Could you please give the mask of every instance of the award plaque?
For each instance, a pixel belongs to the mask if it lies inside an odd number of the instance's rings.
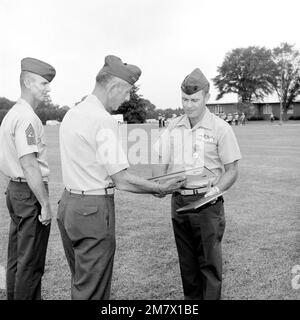
[[[164,175],[156,176],[148,179],[148,180],[160,183],[164,183],[174,178],[181,177],[186,178],[186,184],[184,188],[185,189],[191,189],[204,188],[208,186],[209,185],[210,187],[210,182],[216,178],[216,176],[212,171],[207,168],[202,166],[203,167],[198,167],[190,169],[183,170],[169,173]]]
[[[217,198],[223,195],[227,191],[222,191],[212,196],[206,197],[204,197],[185,206],[176,210],[176,212],[182,214],[190,212],[199,208],[209,203],[210,202],[214,202],[212,201],[217,200]]]

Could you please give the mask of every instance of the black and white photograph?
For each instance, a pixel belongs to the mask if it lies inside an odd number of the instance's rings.
[[[263,0],[242,1],[234,0],[50,0],[0,0],[0,300],[85,300],[110,301],[97,315],[115,315],[116,319],[136,317],[141,310],[114,307],[114,301],[151,301],[155,304],[142,312],[151,315],[199,315],[202,300],[300,300],[300,33],[299,22],[300,2],[296,0],[275,1]]]

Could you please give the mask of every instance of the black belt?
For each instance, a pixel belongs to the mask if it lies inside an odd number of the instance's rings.
[[[206,193],[207,189],[205,186],[204,188],[188,189],[180,189],[175,192],[178,193],[184,196],[189,195],[202,195],[200,194],[204,195]]]
[[[27,180],[24,178],[20,178],[20,177],[18,178],[10,178],[10,181],[15,182],[23,183],[27,183]],[[48,183],[49,181],[50,180],[46,177],[44,177],[43,180],[44,183]]]

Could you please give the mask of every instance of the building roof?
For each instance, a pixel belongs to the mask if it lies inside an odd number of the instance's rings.
[[[238,102],[234,102],[228,103],[229,102],[224,103],[220,102],[215,102],[213,103],[207,103],[207,106],[211,106],[220,105],[224,106],[229,105],[236,105],[237,103]],[[259,104],[261,105],[264,104],[278,104],[281,102],[277,101],[255,101],[257,102],[253,102],[251,103],[255,105]],[[300,100],[297,100],[292,103],[298,103],[296,104],[300,103]]]

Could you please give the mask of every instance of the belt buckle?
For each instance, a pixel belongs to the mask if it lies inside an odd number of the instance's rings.
[[[106,195],[114,194],[114,185],[110,186],[104,189],[105,191],[105,195]],[[110,189],[112,189],[112,192],[110,193],[107,191]]]
[[[180,190],[180,194],[183,195],[187,195],[188,191],[187,193],[187,190]]]
[[[26,179],[19,177],[15,178],[10,178],[10,181],[22,183],[20,182],[26,182]]]
[[[182,189],[184,190],[180,190],[180,194],[186,196],[187,195],[191,195],[195,194],[194,191],[195,190],[186,189]]]

